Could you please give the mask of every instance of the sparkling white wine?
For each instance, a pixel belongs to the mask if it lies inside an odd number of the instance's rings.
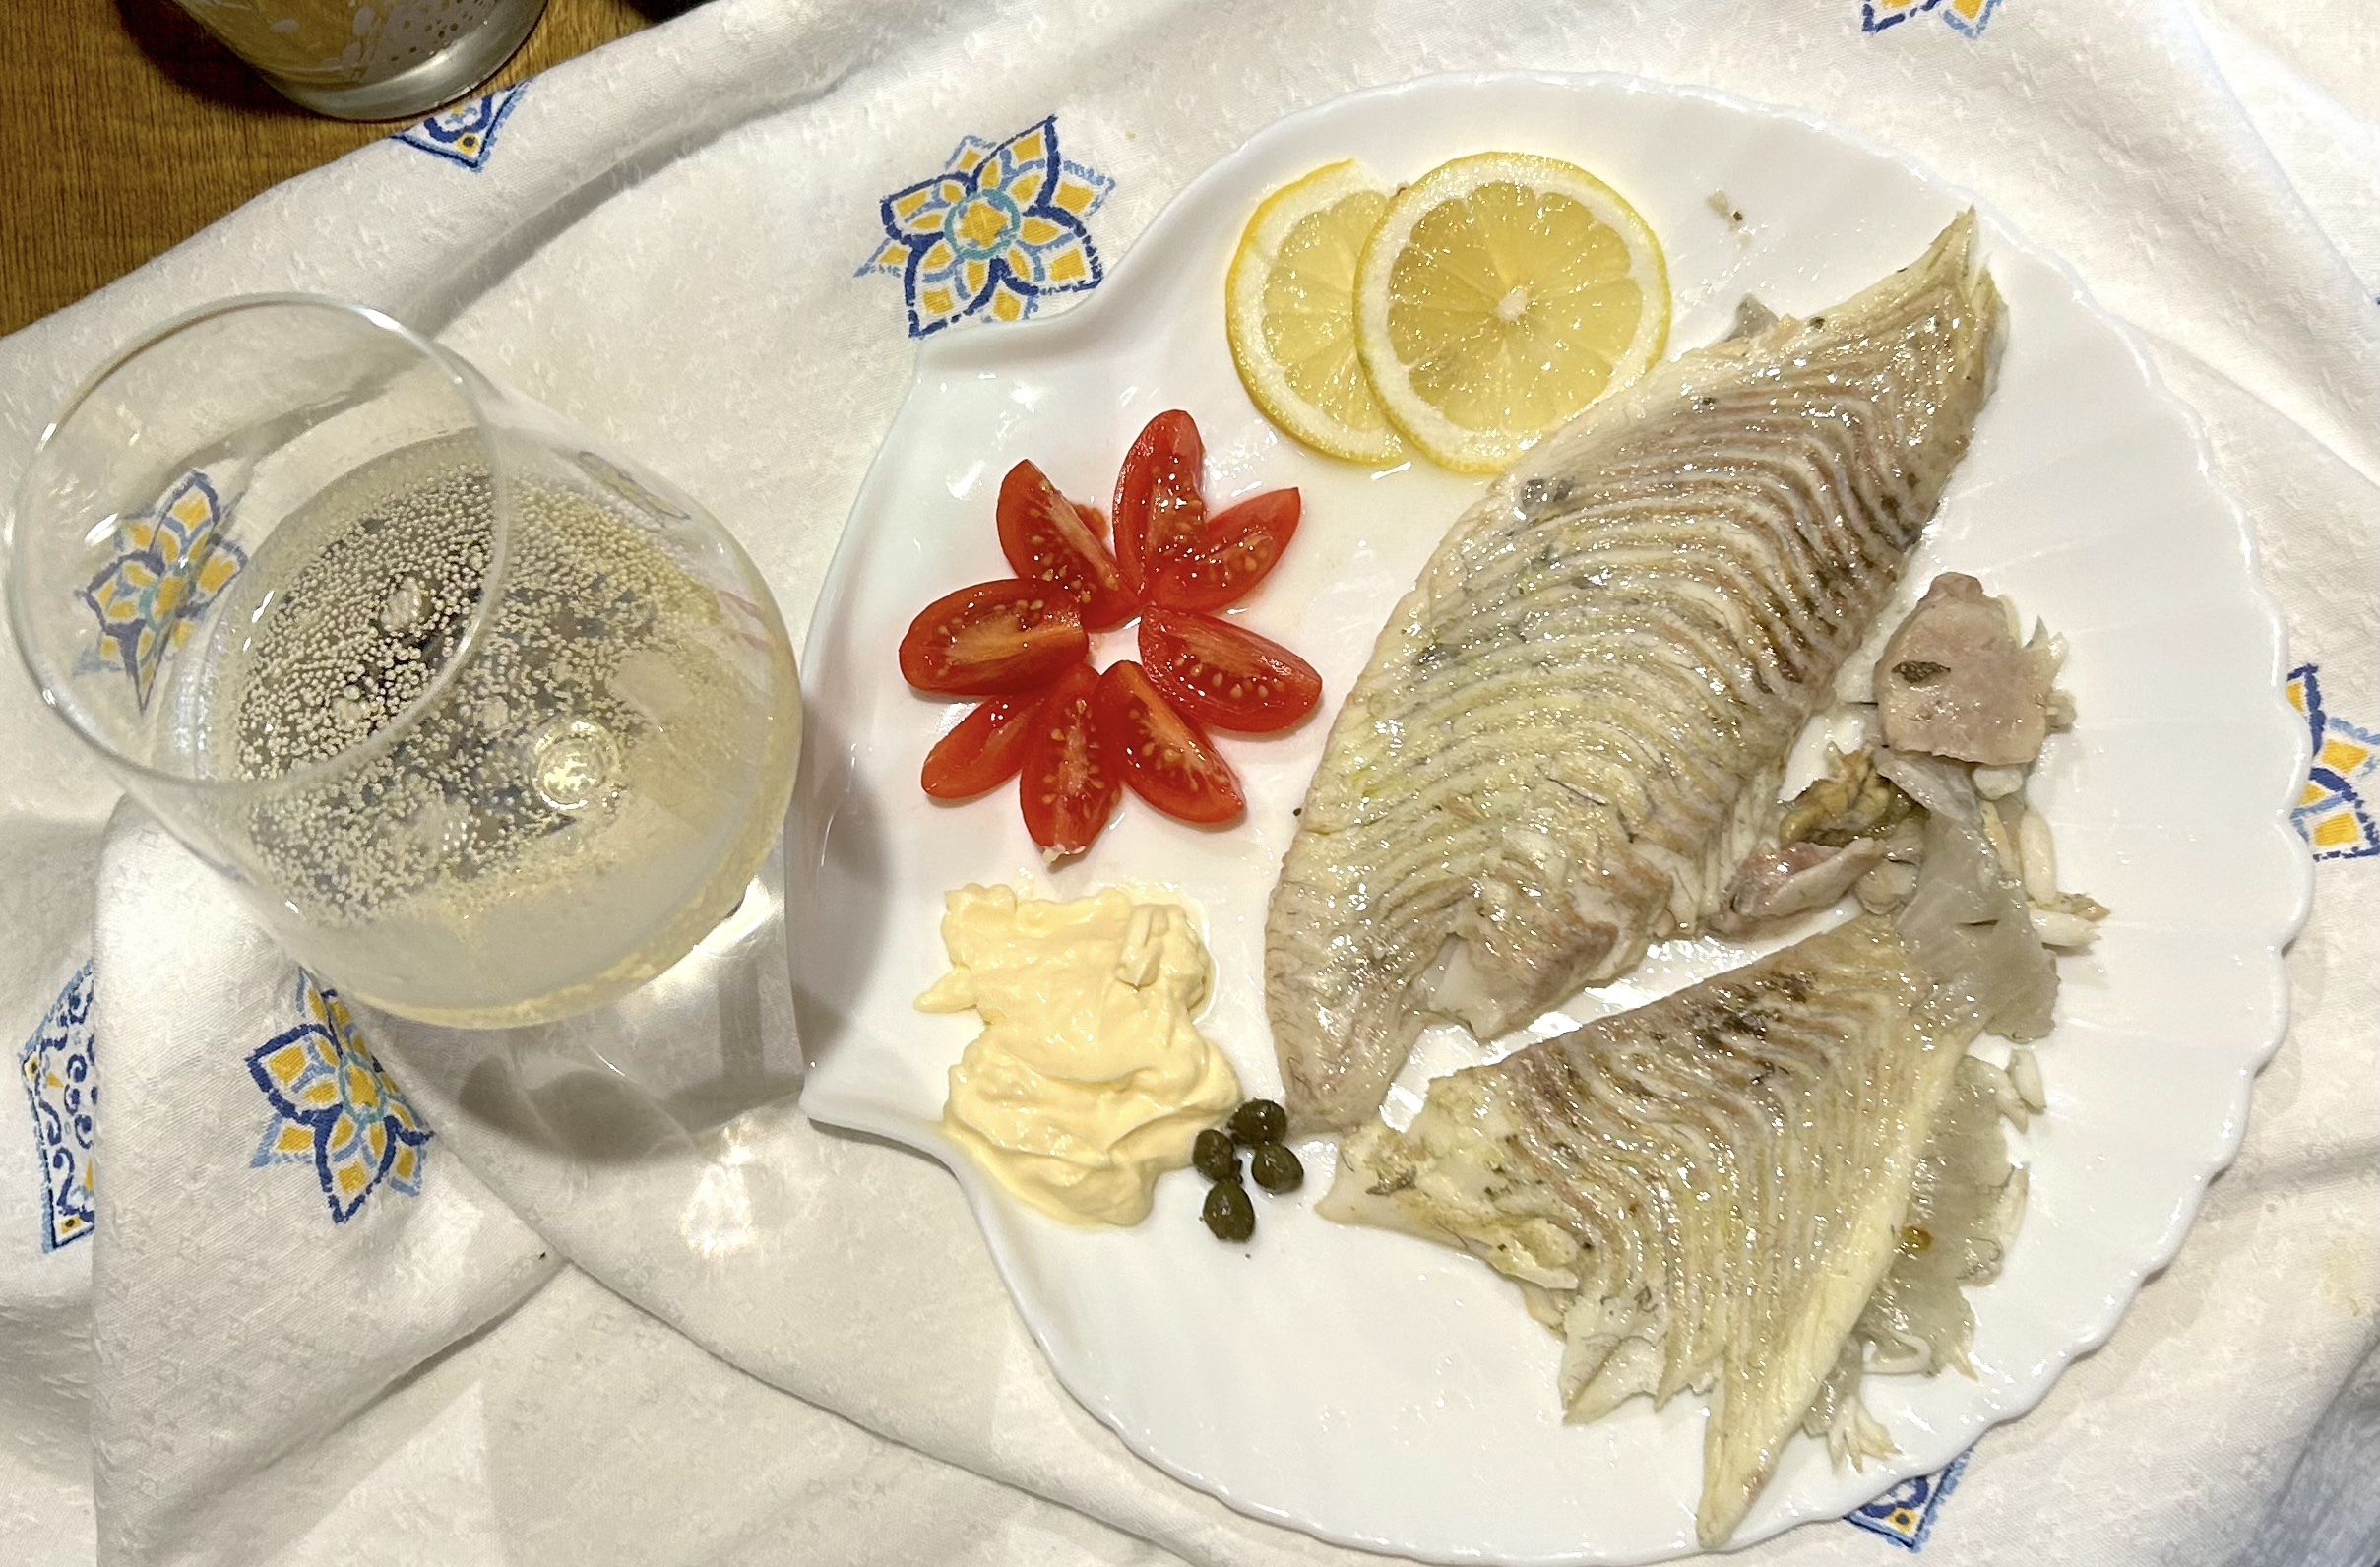
[[[712,580],[733,581],[658,508],[666,504],[595,459],[576,468],[559,459],[510,477],[501,535],[490,478],[471,441],[442,440],[396,452],[339,480],[275,529],[234,582],[204,647],[192,647],[175,693],[205,771],[257,783],[227,824],[318,945],[331,944],[351,991],[415,1018],[483,1026],[548,1019],[611,997],[658,972],[732,909],[782,825],[798,744],[794,673],[772,610]],[[492,612],[480,614],[482,588],[494,581]]]

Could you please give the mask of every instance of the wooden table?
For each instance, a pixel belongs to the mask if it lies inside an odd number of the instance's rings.
[[[397,128],[318,118],[282,97],[168,0],[0,0],[0,336],[13,331],[116,279],[283,179],[328,161]],[[551,0],[536,30],[491,85],[505,85],[683,10],[688,0]]]

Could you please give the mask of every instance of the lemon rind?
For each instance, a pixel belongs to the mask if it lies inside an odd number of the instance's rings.
[[[1490,151],[1456,158],[1433,169],[1397,194],[1375,227],[1359,260],[1355,303],[1357,350],[1376,397],[1391,422],[1415,447],[1441,466],[1468,473],[1501,473],[1551,429],[1518,432],[1473,430],[1449,419],[1412,390],[1409,376],[1388,341],[1386,270],[1422,216],[1446,200],[1501,178],[1572,195],[1623,239],[1630,257],[1630,272],[1645,291],[1647,309],[1635,337],[1589,407],[1637,379],[1664,353],[1671,310],[1665,258],[1652,228],[1627,199],[1584,168],[1537,155]]]
[[[1250,217],[1225,278],[1226,332],[1235,368],[1251,399],[1272,422],[1304,445],[1335,458],[1368,464],[1396,464],[1408,455],[1393,418],[1373,437],[1344,423],[1297,394],[1269,353],[1262,351],[1263,289],[1280,247],[1299,220],[1349,196],[1367,191],[1392,196],[1396,187],[1351,157],[1320,167],[1269,194]]]

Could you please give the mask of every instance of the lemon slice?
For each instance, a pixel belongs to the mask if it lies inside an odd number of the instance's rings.
[[[1658,241],[1632,206],[1586,170],[1555,159],[1514,153],[1484,153],[1445,162],[1394,197],[1362,252],[1356,286],[1356,340],[1373,390],[1394,424],[1434,460],[1459,471],[1500,472],[1530,445],[1598,398],[1634,380],[1659,359],[1664,346],[1670,310],[1665,266]]]
[[[1226,325],[1235,365],[1250,396],[1269,418],[1294,438],[1327,454],[1363,463],[1400,462],[1404,447],[1369,386],[1355,345],[1354,295],[1358,258],[1394,188],[1351,158],[1320,168],[1269,196],[1250,217],[1226,280]]]

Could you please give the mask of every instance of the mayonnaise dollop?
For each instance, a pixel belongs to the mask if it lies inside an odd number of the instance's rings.
[[[1190,1021],[1209,993],[1213,966],[1188,913],[1178,903],[1138,898],[1118,888],[1069,903],[1021,898],[1011,888],[970,886],[949,893],[941,930],[953,971],[917,999],[919,1009],[936,1012],[977,1011],[985,1027],[951,1072],[943,1127],[1005,1189],[1048,1215],[1075,1223],[1136,1224],[1148,1216],[1158,1175],[1188,1164],[1194,1137],[1236,1105],[1240,1092],[1230,1063]]]

